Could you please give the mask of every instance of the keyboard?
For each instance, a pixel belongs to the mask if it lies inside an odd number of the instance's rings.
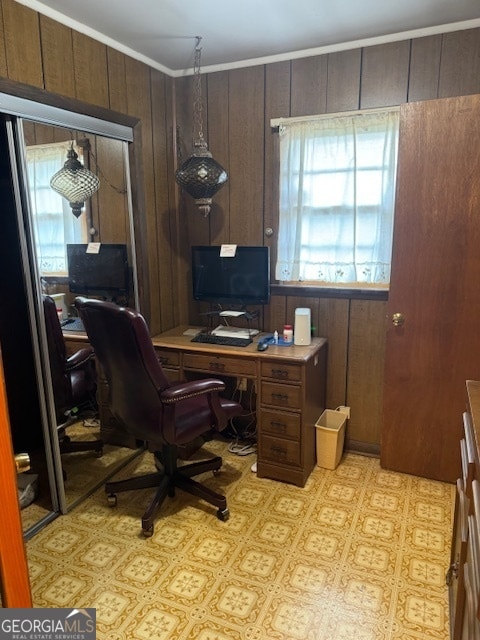
[[[214,334],[199,333],[190,340],[193,342],[204,343],[208,344],[221,345],[233,346],[242,347],[246,347],[254,341],[250,338],[245,338],[226,336],[212,335]]]
[[[82,320],[77,317],[75,318],[68,318],[60,322],[63,331],[84,332],[85,330]]]

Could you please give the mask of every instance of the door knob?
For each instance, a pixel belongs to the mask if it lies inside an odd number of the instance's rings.
[[[17,473],[24,473],[30,469],[30,458],[28,453],[20,453],[15,455],[15,461],[16,469]]]
[[[399,326],[403,326],[405,322],[405,316],[401,313],[394,313],[392,316],[392,321],[393,325],[399,327]]]

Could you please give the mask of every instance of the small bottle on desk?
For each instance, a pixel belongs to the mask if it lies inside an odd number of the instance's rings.
[[[283,335],[283,339],[284,343],[289,343],[293,342],[293,329],[292,325],[286,325],[284,326]]]

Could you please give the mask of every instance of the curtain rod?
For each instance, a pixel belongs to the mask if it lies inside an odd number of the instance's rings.
[[[400,106],[394,106],[392,107],[378,108],[350,111],[340,112],[306,116],[274,118],[270,120],[270,128],[277,128],[281,125],[286,124],[290,124],[300,122],[307,122],[313,120],[354,116],[360,116],[373,113],[388,112],[396,112],[400,110]]]

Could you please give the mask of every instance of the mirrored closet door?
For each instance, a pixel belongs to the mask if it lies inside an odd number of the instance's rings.
[[[77,295],[96,297],[139,308],[128,148],[132,136],[128,129],[66,112],[60,126],[58,115],[50,121],[46,117],[2,115],[2,140],[3,154],[3,190],[10,192],[10,206],[3,192],[4,214],[8,219],[5,239],[8,250],[0,265],[11,277],[2,287],[2,296],[13,312],[2,323],[0,334],[15,453],[24,452],[30,456],[31,468],[18,476],[18,489],[25,534],[29,536],[58,514],[66,512],[101,485],[139,451],[139,443],[128,438],[108,410],[108,390],[101,371],[93,360],[86,376],[85,394],[69,403],[65,384],[65,372],[58,369],[58,352],[64,350],[68,359],[89,348],[88,337],[78,324],[74,300]],[[59,195],[49,186],[52,176],[62,169],[70,151],[99,179],[99,188],[75,213],[66,198]],[[82,268],[86,258],[88,267],[93,259],[93,268]]]

